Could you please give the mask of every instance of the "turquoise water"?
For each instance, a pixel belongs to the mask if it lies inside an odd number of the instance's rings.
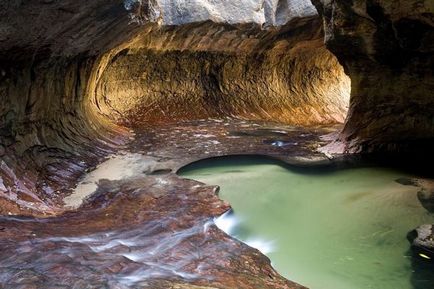
[[[416,196],[417,188],[400,185],[394,180],[404,177],[412,177],[396,170],[375,167],[367,168],[356,168],[324,172],[298,171],[285,167],[274,161],[251,157],[233,157],[229,158],[205,160],[188,166],[179,172],[181,176],[221,187],[220,197],[230,202],[233,208],[233,214],[217,219],[216,223],[229,234],[260,250],[270,258],[274,267],[285,277],[313,289],[431,289],[420,284],[433,284],[428,280],[417,280],[417,268],[413,267],[406,234],[420,224],[433,222],[434,218],[423,209]],[[434,273],[422,278],[434,279]]]

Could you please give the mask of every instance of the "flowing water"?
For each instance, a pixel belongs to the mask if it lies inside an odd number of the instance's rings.
[[[270,258],[273,265],[283,276],[313,289],[429,289],[434,279],[434,272],[420,278],[412,260],[406,235],[411,230],[423,223],[433,223],[434,218],[423,209],[416,196],[417,188],[398,184],[395,180],[404,177],[413,177],[402,172],[381,167],[355,168],[342,170],[309,172],[291,169],[271,160],[249,157],[231,157],[233,158],[213,159],[198,162],[184,168],[178,173],[182,176],[221,187],[220,197],[230,202],[233,208],[233,214],[227,214],[216,220],[217,225],[231,235],[260,250]]]

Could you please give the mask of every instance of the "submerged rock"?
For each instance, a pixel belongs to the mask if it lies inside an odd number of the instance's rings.
[[[423,190],[418,192],[418,197],[422,204],[429,212],[434,213],[434,192],[432,191],[427,191]]]
[[[421,189],[417,192],[417,196],[423,207],[429,211],[430,213],[434,213],[434,182],[433,180],[423,179],[415,179],[401,178],[395,181],[401,184],[406,185],[415,186],[419,188]]]

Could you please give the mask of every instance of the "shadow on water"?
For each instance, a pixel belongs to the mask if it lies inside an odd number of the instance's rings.
[[[268,156],[262,155],[246,154],[248,155],[235,155],[212,157],[193,162],[179,169],[176,173],[181,175],[188,172],[203,168],[223,167],[229,167],[235,165],[239,166],[262,165],[275,165],[296,173],[307,175],[323,175],[341,170],[356,168],[388,168],[398,170],[404,173],[426,178],[434,178],[434,171],[425,168],[434,161],[434,156],[424,156],[387,154],[375,155],[375,154],[338,157],[327,162],[301,164],[290,164],[280,159]],[[232,171],[228,168],[227,172]]]
[[[410,250],[408,252],[408,256],[412,256],[411,263],[412,270],[411,283],[414,289],[423,289],[434,288],[434,264],[433,260],[427,260],[420,258],[414,251]]]
[[[203,159],[189,164],[181,168],[177,172],[177,174],[182,175],[192,171],[199,170],[203,168],[216,168],[227,167],[227,170],[224,170],[224,173],[239,172],[246,172],[246,170],[238,169],[231,169],[232,166],[241,166],[245,167],[259,165],[274,165],[296,173],[311,175],[322,174],[326,174],[335,171],[339,168],[343,167],[366,166],[370,166],[366,163],[356,162],[350,162],[343,165],[339,163],[323,163],[312,166],[297,166],[286,163],[283,161],[272,157],[260,155],[231,155],[233,156],[214,157]]]

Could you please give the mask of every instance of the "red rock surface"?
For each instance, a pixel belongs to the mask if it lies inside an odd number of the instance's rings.
[[[163,125],[139,131],[127,151],[134,153],[146,152],[147,156],[154,158],[160,165],[134,177],[118,181],[100,180],[97,191],[77,210],[63,212],[54,217],[42,218],[15,216],[0,216],[0,287],[7,288],[194,288],[240,288],[305,288],[282,278],[271,266],[270,261],[262,253],[227,235],[214,225],[213,220],[228,210],[230,205],[220,200],[217,195],[218,188],[178,177],[173,172],[189,162],[206,157],[233,154],[262,154],[285,160],[290,163],[307,163],[308,158],[314,162],[328,160],[313,149],[321,143],[318,136],[330,130],[325,128],[304,129],[273,124],[233,121],[198,121],[193,122]],[[286,146],[272,146],[273,141],[289,142]],[[172,173],[155,174],[160,171],[172,169]]]

